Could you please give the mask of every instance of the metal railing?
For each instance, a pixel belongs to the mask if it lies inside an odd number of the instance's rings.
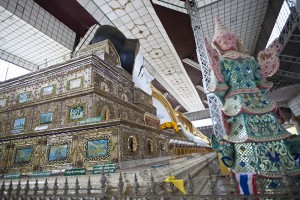
[[[187,195],[183,195],[172,183],[167,183],[163,181],[161,176],[157,176],[157,171],[151,171],[150,175],[137,176],[137,173],[127,174],[130,172],[124,172],[117,174],[105,174],[103,170],[100,175],[98,175],[71,177],[52,177],[32,179],[24,179],[14,180],[10,179],[4,180],[0,186],[0,200],[9,199],[62,199],[106,199],[141,198],[150,198],[166,197],[164,198],[174,197],[173,199],[180,197],[196,197],[199,193],[209,194],[213,194],[214,187],[217,176],[216,174],[219,173],[219,167],[215,156],[212,158],[207,158],[193,164],[188,164],[193,167],[182,172],[180,169],[173,174],[180,179],[184,179]],[[111,179],[113,175],[115,179]],[[139,181],[138,177],[141,177]],[[171,176],[170,170],[169,175]]]

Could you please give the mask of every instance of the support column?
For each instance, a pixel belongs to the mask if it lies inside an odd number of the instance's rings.
[[[198,8],[197,1],[195,0],[186,0],[185,6],[191,19],[192,25],[197,51],[197,57],[201,68],[203,80],[202,79],[204,90],[206,94],[210,112],[210,115],[212,119],[214,134],[217,138],[223,138],[225,131],[222,120],[222,115],[219,101],[214,94],[209,92],[209,87],[211,80],[210,72],[211,72],[209,65],[210,65],[210,61],[208,55],[205,44],[205,40],[202,28],[201,21],[200,12]]]

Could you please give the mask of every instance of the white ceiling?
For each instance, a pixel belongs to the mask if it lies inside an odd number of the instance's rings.
[[[17,65],[19,60],[23,60],[32,64],[30,67],[22,66],[32,71],[36,70],[38,68],[33,66],[43,67],[50,66],[54,60],[59,59],[62,61],[62,56],[70,54],[71,51],[74,44],[75,37],[75,33],[31,0],[20,0],[17,2],[13,1],[1,0],[0,5],[0,46],[1,58]]]
[[[139,0],[100,1],[92,0],[76,0],[101,24],[108,24],[116,26],[120,30],[129,38],[135,38],[140,39],[143,54],[147,62],[145,64],[150,73],[171,93],[188,112],[205,109],[196,90],[187,74],[177,53],[167,34],[153,8],[149,0],[145,1]],[[247,50],[251,55],[254,51],[265,15],[268,4],[268,0],[249,0],[245,1],[231,0],[198,0],[197,2],[200,9],[200,13],[202,25],[205,37],[212,38],[214,33],[214,20],[216,16],[220,17],[224,23],[230,30],[238,35],[244,43]],[[175,0],[155,0],[152,2],[171,9],[186,13],[183,1]]]
[[[145,65],[148,70],[168,92],[172,94],[185,109],[189,112],[205,109],[197,92],[185,70],[179,57],[163,26],[149,0],[77,0],[101,25],[106,24],[114,25],[129,38],[135,38],[140,39],[141,49],[145,58]],[[17,4],[15,1],[1,0],[0,5],[0,58],[6,57],[17,62],[26,62],[27,66],[33,65],[29,70],[34,70],[34,66],[45,67],[63,61],[65,56],[70,54],[75,37],[75,33],[68,28],[31,0],[19,0]],[[249,0],[245,1],[233,0],[198,0],[198,5],[200,8],[202,26],[206,37],[212,37],[214,32],[213,25],[214,17],[218,15],[226,25],[242,39],[250,53],[253,53],[260,31],[260,25],[263,21],[268,4],[268,0]],[[177,0],[153,0],[153,2],[181,12],[185,12],[183,6],[184,2]],[[9,7],[8,4],[16,4]],[[10,11],[9,8],[15,8]]]
[[[219,16],[222,22],[234,33],[244,42],[245,47],[249,52],[249,54],[253,54],[260,33],[261,27],[263,23],[268,5],[268,0],[249,0],[245,1],[235,0],[221,0],[207,6],[200,8],[200,13],[202,25],[205,37],[209,37],[212,38],[214,34],[214,20],[216,16]]]
[[[0,41],[1,46],[0,48],[5,51],[18,56],[28,61],[37,65],[41,65],[44,64],[45,60],[51,60],[67,53],[71,51],[55,42],[50,38],[41,32],[37,30],[29,24],[20,19],[18,19],[14,16],[11,16],[9,12],[5,10],[1,12],[1,18],[5,20],[0,24],[0,37],[2,38]]]
[[[268,5],[269,0],[249,0],[245,1],[237,0],[196,0],[199,10],[204,36],[208,38],[212,39],[214,34],[214,20],[216,16],[219,16],[222,22],[234,33],[243,41],[246,49],[248,50],[249,54],[253,54],[260,33],[261,27],[263,23]],[[153,0],[153,3],[156,3],[160,5],[180,12],[187,13],[184,9],[184,2],[177,0]]]
[[[142,53],[147,62],[146,66],[149,71],[180,103],[187,111],[196,111],[204,109],[204,107],[197,92],[185,70],[181,61],[174,47],[153,8],[150,1],[134,0],[129,0],[111,1],[107,0],[103,1],[87,0],[78,0],[79,3],[98,20],[101,25],[106,24],[103,22],[104,16],[109,19],[108,24],[111,24],[117,27],[120,31],[124,33],[127,38],[136,38],[140,40]]]

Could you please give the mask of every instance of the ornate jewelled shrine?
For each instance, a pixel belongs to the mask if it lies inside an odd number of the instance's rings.
[[[155,118],[156,110],[152,103],[152,97],[134,86],[131,75],[121,67],[120,58],[113,44],[108,40],[104,40],[77,51],[76,57],[64,63],[52,66],[18,78],[1,83],[0,88],[0,99],[2,103],[0,109],[0,166],[2,173],[8,173],[59,170],[67,168],[80,167],[91,169],[95,164],[116,163],[121,168],[126,166],[126,161],[155,158],[170,155],[168,147],[170,138],[181,138],[173,132],[160,130],[156,127],[145,125],[144,120],[145,115]]]

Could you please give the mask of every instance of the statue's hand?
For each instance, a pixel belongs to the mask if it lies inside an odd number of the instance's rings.
[[[275,40],[268,48],[264,50],[259,52],[258,57],[258,62],[260,66],[260,73],[261,77],[270,77],[272,76],[278,71],[279,67],[280,61],[278,57],[279,52],[281,47],[278,40]]]
[[[217,51],[208,43],[207,39],[205,39],[205,43],[208,54],[208,55],[210,62],[210,67],[213,71],[215,76],[219,82],[224,82],[224,77],[222,73],[221,74],[221,69],[219,55]]]

